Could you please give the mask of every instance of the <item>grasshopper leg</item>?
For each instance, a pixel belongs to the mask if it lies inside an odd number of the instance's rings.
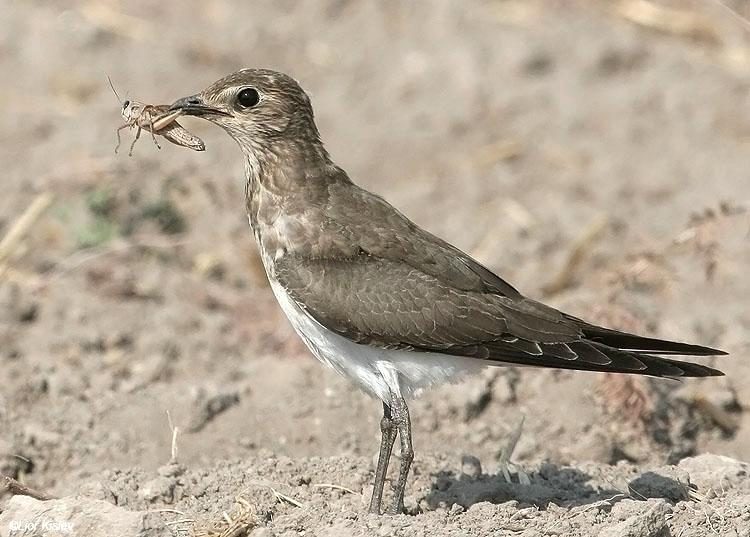
[[[130,127],[130,125],[129,124],[125,124],[120,127],[116,130],[117,140],[117,144],[114,151],[116,155],[117,154],[120,146],[121,144],[121,140],[120,131],[125,128]]]
[[[132,157],[132,152],[134,147],[140,136],[142,129],[139,125],[137,129],[135,137],[130,147],[129,156]]]
[[[150,126],[149,130],[153,141],[157,148],[158,149],[160,150],[161,148],[155,136],[154,131],[154,124],[153,115],[149,112],[148,118]]]

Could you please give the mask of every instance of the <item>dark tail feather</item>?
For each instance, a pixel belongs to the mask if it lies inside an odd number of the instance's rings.
[[[618,349],[593,341],[583,340],[567,344],[575,357],[563,356],[553,347],[554,353],[549,352],[548,346],[544,344],[540,345],[543,354],[530,354],[513,349],[510,344],[497,342],[489,348],[490,355],[482,358],[505,364],[588,371],[632,374],[671,378],[724,376],[724,373],[708,366],[666,358],[644,353]]]
[[[579,319],[570,317],[578,323],[586,339],[614,348],[638,353],[643,352],[668,355],[711,356],[728,354],[724,351],[708,347],[639,336],[632,334],[589,324]]]
[[[585,371],[632,374],[668,378],[705,377],[724,376],[722,371],[703,365],[644,354],[639,354],[608,348],[604,349],[600,348],[602,353],[612,359],[610,364],[596,364],[579,361],[566,361],[550,355],[532,356],[528,355],[518,356],[505,355],[492,359],[499,364],[541,367]],[[640,363],[639,367],[634,367],[633,361]]]
[[[726,375],[722,371],[698,364],[656,357],[656,360],[663,362],[682,370],[681,377],[699,377],[722,376]],[[660,375],[669,377],[671,375]]]

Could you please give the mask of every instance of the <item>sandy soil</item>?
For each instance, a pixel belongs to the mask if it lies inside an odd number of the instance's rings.
[[[109,516],[125,525],[107,534],[185,535],[193,524],[170,524],[176,518],[194,519],[196,531],[242,495],[252,535],[642,535],[750,535],[749,493],[740,462],[692,457],[710,453],[750,461],[750,379],[749,245],[750,36],[734,17],[710,1],[678,2],[691,24],[658,29],[632,23],[643,3],[507,1],[437,2],[242,2],[185,0],[177,10],[157,2],[4,2],[1,21],[0,150],[4,188],[0,203],[0,237],[7,235],[34,199],[53,199],[13,251],[0,251],[0,472],[61,498],[60,514],[83,502],[92,521]],[[296,339],[267,287],[244,216],[240,152],[220,130],[193,119],[184,123],[207,142],[201,154],[142,138],[130,159],[126,147],[114,156],[119,107],[105,80],[110,75],[122,97],[170,103],[245,65],[288,71],[309,90],[327,148],[357,182],[383,195],[421,225],[471,253],[527,293],[579,316],[611,326],[721,347],[732,355],[704,361],[727,372],[726,378],[681,383],[568,372],[501,369],[429,393],[411,405],[417,459],[407,501],[409,515],[384,519],[366,516],[362,501],[372,478],[380,406],[316,363]],[[498,462],[509,436],[523,416],[526,426],[513,458],[529,472],[531,485],[501,483]],[[32,499],[0,495],[0,534],[35,510]],[[168,416],[179,430],[175,465]],[[462,463],[464,454],[479,458],[484,470]],[[78,519],[73,535],[95,535]],[[271,488],[301,504],[278,502]],[[728,478],[701,481],[701,472]]]

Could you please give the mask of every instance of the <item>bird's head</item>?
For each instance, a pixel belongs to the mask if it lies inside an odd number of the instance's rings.
[[[204,118],[222,127],[240,146],[246,154],[257,154],[284,143],[305,144],[320,144],[319,135],[314,122],[312,107],[309,98],[296,81],[282,73],[264,69],[243,69],[217,81],[201,92],[178,100],[171,105],[170,110]]]

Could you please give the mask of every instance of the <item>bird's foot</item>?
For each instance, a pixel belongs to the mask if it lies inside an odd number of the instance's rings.
[[[403,491],[399,492],[397,489],[397,485],[395,485],[393,489],[393,496],[387,508],[383,513],[391,516],[396,515],[404,514],[404,506]]]

